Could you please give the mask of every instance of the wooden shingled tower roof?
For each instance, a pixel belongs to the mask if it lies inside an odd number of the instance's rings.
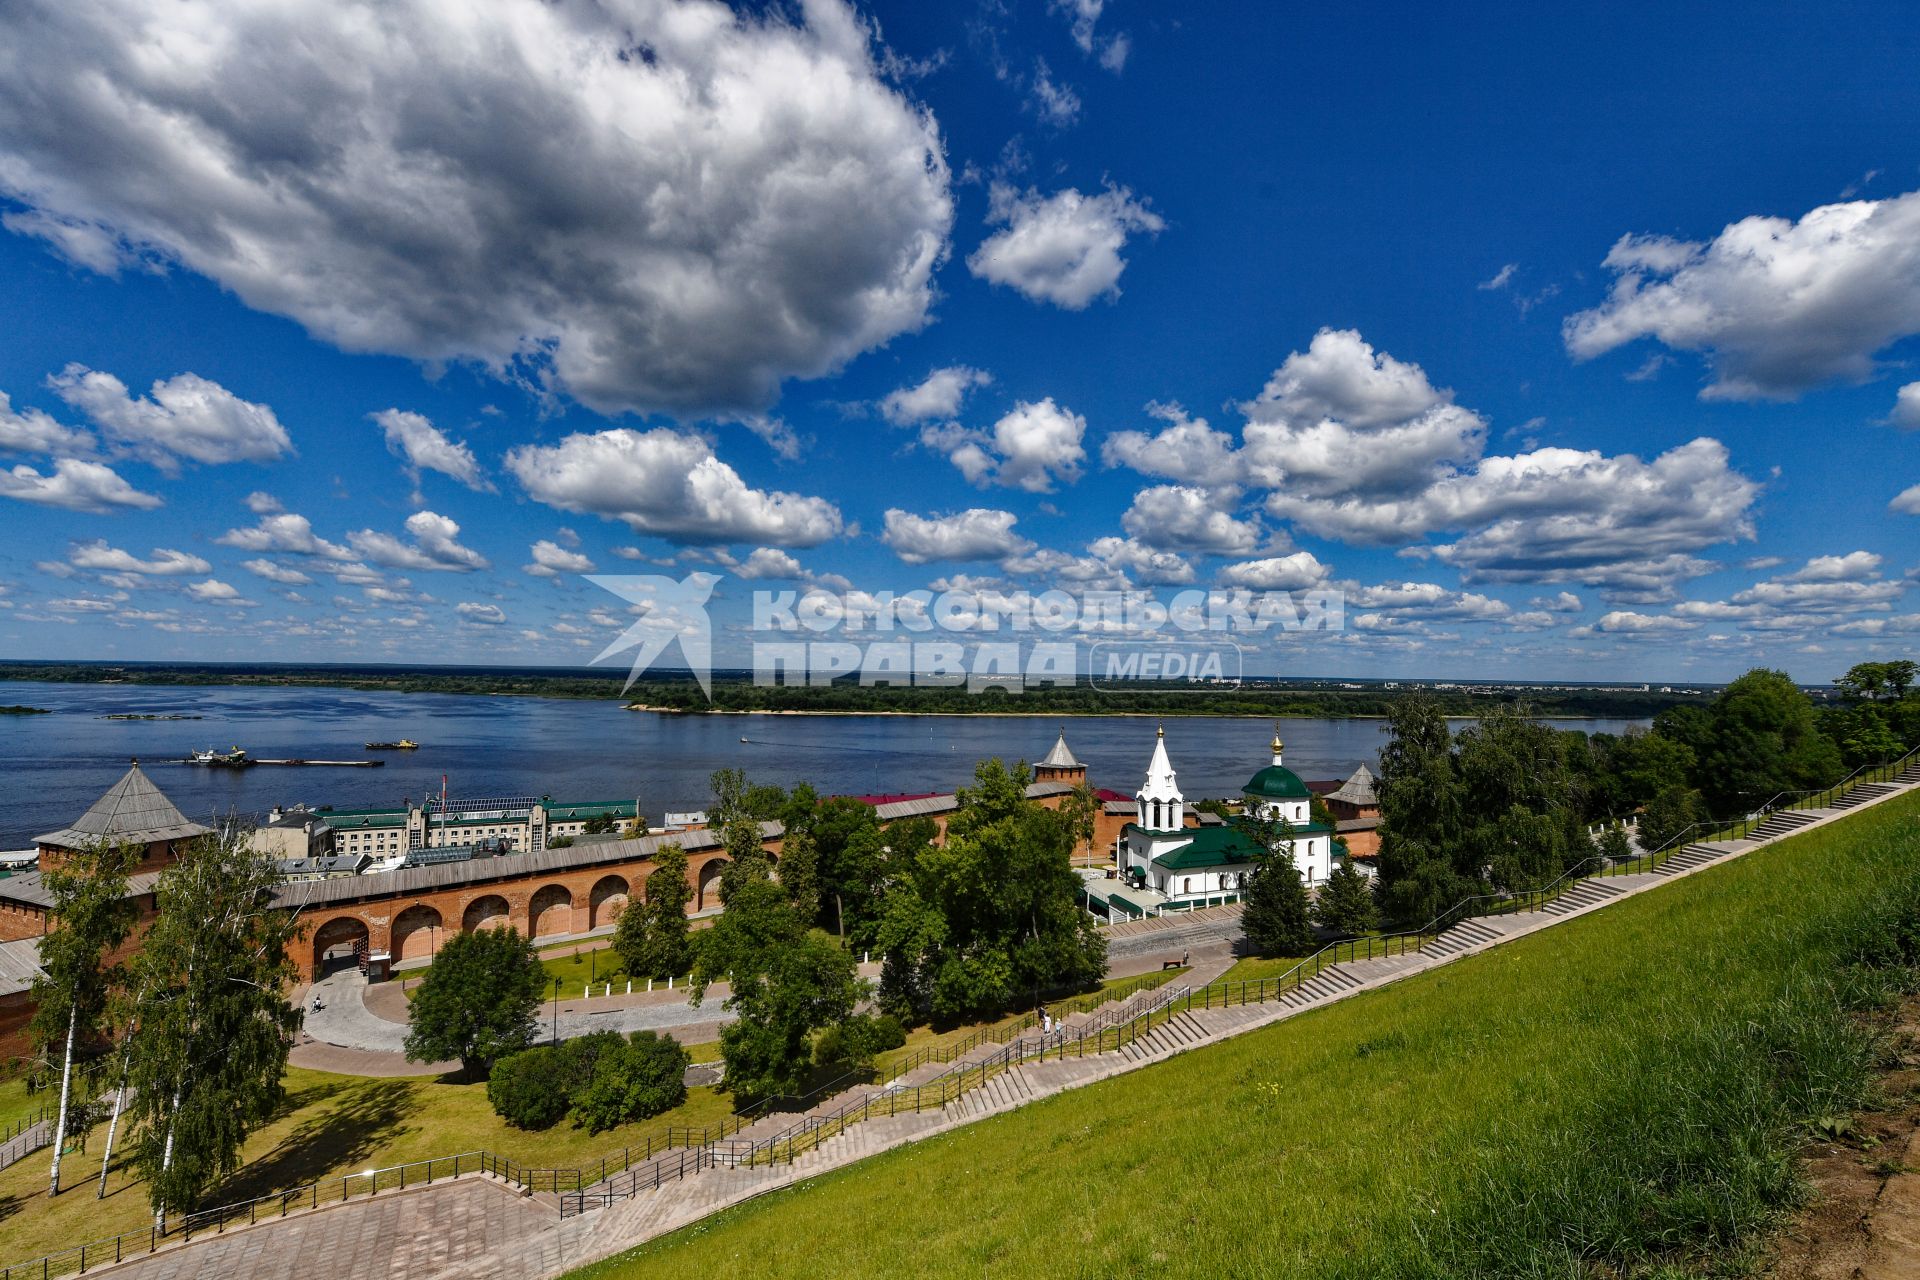
[[[125,775],[68,828],[35,837],[38,845],[72,849],[86,848],[105,842],[121,842],[131,845],[145,845],[163,841],[189,839],[210,833],[211,828],[192,822],[154,785],[135,762]]]

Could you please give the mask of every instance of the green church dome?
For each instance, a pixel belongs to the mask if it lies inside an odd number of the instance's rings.
[[[1309,800],[1310,791],[1298,776],[1284,766],[1274,765],[1262,769],[1252,777],[1242,790],[1245,794],[1266,799],[1281,800]]]

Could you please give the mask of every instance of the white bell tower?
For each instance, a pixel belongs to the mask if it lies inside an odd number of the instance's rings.
[[[1156,744],[1143,787],[1136,794],[1138,825],[1152,831],[1180,830],[1184,825],[1184,799],[1177,786],[1175,774],[1165,747],[1163,725],[1157,729]]]

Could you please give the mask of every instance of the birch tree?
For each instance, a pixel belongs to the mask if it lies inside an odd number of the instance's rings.
[[[118,844],[104,843],[69,853],[42,872],[42,883],[51,897],[52,930],[40,941],[40,975],[32,985],[36,1007],[30,1028],[35,1045],[50,1059],[57,1050],[60,1060],[60,1086],[50,1172],[50,1197],[59,1194],[63,1151],[68,1133],[75,1054],[98,1039],[110,992],[123,973],[110,956],[126,939],[135,921],[136,907],[127,896],[127,874],[134,852]]]
[[[130,1044],[126,1119],[132,1128],[133,1162],[146,1182],[156,1223],[164,1229],[168,1212],[190,1209],[208,1189],[237,1167],[240,1147],[250,1132],[270,1117],[281,1100],[283,1070],[300,1018],[284,995],[296,975],[285,949],[301,928],[293,913],[270,905],[276,880],[270,858],[253,850],[244,835],[231,830],[202,840],[162,876],[157,889],[158,916],[134,965],[142,996]]]

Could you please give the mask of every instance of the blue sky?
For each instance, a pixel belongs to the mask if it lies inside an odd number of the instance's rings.
[[[449,20],[420,5],[73,2],[11,6],[0,45],[0,649],[7,657],[582,664],[635,617],[582,574],[716,574],[716,660],[744,662],[751,591],[1340,590],[1343,631],[1255,639],[1248,667],[1297,675],[1713,679],[1764,663],[1813,681],[1920,645],[1920,174],[1914,28],[1873,7],[1750,7],[1736,25],[1708,6],[1152,6],[1127,0],[910,6],[512,3]]]

